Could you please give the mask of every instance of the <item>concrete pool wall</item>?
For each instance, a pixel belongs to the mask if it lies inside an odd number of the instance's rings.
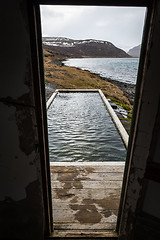
[[[52,95],[47,102],[46,106],[47,110],[48,110],[50,106],[56,97],[59,91],[60,92],[66,93],[79,92],[84,92],[88,93],[94,92],[98,92],[108,111],[119,133],[121,137],[126,149],[127,149],[128,145],[128,142],[129,136],[122,124],[118,117],[103,93],[100,89],[57,89]]]

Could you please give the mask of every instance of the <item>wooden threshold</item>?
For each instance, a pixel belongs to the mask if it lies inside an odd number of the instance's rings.
[[[95,240],[101,239],[114,240],[118,239],[118,237],[117,233],[105,232],[106,233],[102,232],[88,232],[84,233],[83,231],[83,233],[79,232],[67,232],[65,231],[60,233],[55,231],[55,232],[51,234],[52,235],[47,238],[45,238],[45,240],[54,239],[54,240],[59,239],[65,239],[63,240],[67,239],[69,240],[69,239],[73,240],[77,239],[81,240],[79,239],[93,239],[91,240],[97,239]]]
[[[78,239],[117,239],[116,227],[120,196],[124,167],[124,162],[86,163],[70,163],[62,162],[60,163],[51,163],[50,167],[51,173],[52,200],[53,210],[53,223],[54,233],[47,239]]]

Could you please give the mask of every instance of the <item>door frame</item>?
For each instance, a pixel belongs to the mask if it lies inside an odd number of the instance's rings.
[[[43,60],[41,26],[40,14],[39,5],[71,5],[104,6],[110,6],[135,7],[147,7],[147,14],[144,29],[141,52],[136,88],[135,99],[132,120],[129,141],[126,161],[123,181],[119,209],[116,232],[120,232],[120,226],[123,224],[122,219],[122,215],[124,208],[125,201],[128,184],[128,177],[129,175],[134,145],[136,137],[137,127],[139,116],[141,104],[142,94],[144,84],[144,80],[143,75],[144,75],[146,58],[148,57],[148,50],[150,43],[153,13],[155,8],[154,1],[144,0],[98,0],[94,1],[88,0],[81,0],[76,3],[71,0],[33,0],[28,2],[28,7],[30,27],[31,44],[32,52],[32,59],[34,80],[35,98],[38,122],[40,127],[39,138],[40,142],[41,164],[41,168],[43,195],[44,205],[45,227],[45,235],[49,236],[53,230],[52,204],[51,191],[50,164],[49,163],[48,137],[47,122],[46,105],[45,90],[45,86],[44,73]]]

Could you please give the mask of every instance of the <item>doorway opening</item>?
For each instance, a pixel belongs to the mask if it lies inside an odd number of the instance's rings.
[[[104,163],[99,167],[100,163],[93,164],[87,163],[83,169],[84,163],[69,163],[62,167],[61,163],[57,163],[53,163],[53,171],[51,174],[53,181],[53,186],[57,185],[58,187],[53,188],[53,194],[57,200],[56,204],[54,200],[53,201],[53,221],[55,232],[59,235],[61,231],[62,236],[68,232],[78,232],[85,234],[94,230],[99,234],[102,233],[113,236],[115,235],[118,211],[121,186],[123,175],[124,163],[116,163],[116,166],[112,163]],[[49,97],[51,91],[52,93],[54,88],[58,88],[65,85],[63,88],[73,88],[72,82],[65,80],[66,71],[63,68],[63,64],[73,66],[71,62],[78,60],[75,52],[70,60],[70,54],[61,52],[58,45],[59,43],[63,44],[63,51],[67,45],[69,49],[73,47],[68,45],[74,43],[67,43],[68,40],[58,36],[52,36],[43,38],[44,43],[44,60],[46,84],[46,92]],[[120,111],[119,116],[123,116],[122,122],[125,124],[125,120],[127,112],[128,104],[126,104],[125,99],[129,98],[129,93],[125,92],[124,97],[124,101],[123,108],[119,107],[122,103],[114,96],[110,96],[113,108],[118,108],[118,111]],[[130,84],[130,91],[134,91],[135,88],[132,83],[127,85],[127,82],[117,83],[118,80],[108,78],[109,83],[113,85],[121,85],[121,88],[129,88]],[[86,194],[81,190],[84,189],[83,181],[87,179],[89,178],[86,189],[88,189]],[[101,195],[96,198],[95,196],[99,195],[98,191],[94,197],[91,192],[96,192],[96,188],[100,189]],[[89,54],[87,57],[83,55],[82,62],[89,61]],[[110,45],[111,42],[103,40],[100,44]],[[72,73],[75,78],[80,75],[81,70],[77,70],[80,73]],[[89,38],[90,43],[95,43],[96,39]],[[131,58],[132,62],[137,62],[138,58]],[[69,55],[69,60],[62,63],[62,59],[67,59]],[[59,82],[55,81],[50,81],[50,79],[59,79]],[[99,28],[105,23],[99,22]],[[98,177],[97,186],[94,181]],[[98,55],[96,60],[103,57]],[[69,217],[65,223],[65,221],[67,214]],[[86,44],[84,38],[82,44]],[[114,60],[118,60],[118,58],[114,56]],[[96,88],[100,88],[99,82]],[[111,61],[111,56],[107,58]],[[111,191],[116,188],[116,192]],[[54,221],[57,217],[57,223]],[[60,18],[61,14],[56,17]],[[76,88],[80,81],[79,81],[75,87]],[[56,51],[54,47],[58,47]],[[103,83],[107,81],[103,79]],[[132,103],[133,105],[133,95],[132,97]],[[93,184],[93,188],[89,187]],[[70,208],[66,208],[67,204]],[[109,222],[105,222],[107,218]],[[113,61],[111,64],[113,68]],[[96,82],[101,81],[97,79]],[[56,209],[54,207],[57,203]],[[130,116],[132,111],[129,112]],[[89,174],[92,178],[88,177]],[[101,182],[100,187],[98,184]],[[77,67],[81,67],[79,66],[75,65]],[[104,89],[106,90],[108,86]],[[123,93],[124,91],[120,89]],[[106,175],[107,179],[105,180]],[[83,193],[84,197],[82,198]]]

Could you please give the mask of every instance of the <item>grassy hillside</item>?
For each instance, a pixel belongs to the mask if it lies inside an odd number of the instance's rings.
[[[124,94],[120,89],[120,88],[115,85],[104,80],[97,75],[85,70],[81,70],[73,67],[63,66],[60,61],[61,60],[61,56],[59,56],[53,55],[45,50],[44,51],[44,57],[45,77],[46,81],[54,84],[57,88],[61,88],[68,89],[66,88],[77,89],[101,89],[104,93],[106,97],[111,98],[109,97],[114,98],[124,104],[126,104],[130,106],[130,102]]]
[[[54,88],[61,89],[101,89],[107,98],[110,98],[112,101],[126,109],[129,112],[127,121],[121,117],[122,123],[123,123],[128,126],[127,127],[128,132],[129,131],[130,119],[131,117],[132,107],[127,97],[125,96],[123,91],[117,86],[111,83],[106,81],[97,75],[85,70],[81,70],[73,67],[63,66],[60,60],[65,59],[63,55],[56,53],[58,52],[51,53],[45,50],[44,51],[44,63],[45,77],[45,81],[53,84]]]

